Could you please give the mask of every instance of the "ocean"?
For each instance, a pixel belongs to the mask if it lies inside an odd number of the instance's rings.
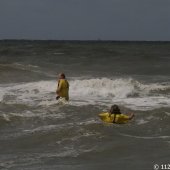
[[[0,169],[5,170],[97,170],[109,169],[120,170],[143,170],[162,169],[166,166],[170,165],[170,69],[170,42],[146,42],[78,41],[51,41],[1,40],[0,43]],[[135,116],[133,120],[126,124],[108,124],[101,121],[98,116],[99,113],[108,111],[113,104],[119,105],[122,113],[134,112]],[[58,74],[62,72],[65,73],[70,85],[70,99],[69,104],[65,105],[59,104],[55,101]]]

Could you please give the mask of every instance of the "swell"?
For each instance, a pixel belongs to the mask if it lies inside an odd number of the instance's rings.
[[[35,81],[43,79],[48,79],[55,76],[53,74],[49,73],[41,68],[40,66],[28,64],[14,63],[10,64],[0,64],[0,78],[1,84],[9,83],[26,82]]]

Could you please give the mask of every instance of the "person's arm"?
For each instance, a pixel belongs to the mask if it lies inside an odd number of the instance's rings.
[[[130,113],[126,114],[120,114],[119,121],[122,122],[126,123],[127,121],[131,120],[134,116],[134,114],[133,113]]]
[[[68,86],[68,90],[70,86],[67,80]]]
[[[56,92],[57,95],[60,91],[62,86],[62,82],[59,80],[58,82],[58,86]]]
[[[134,116],[134,113],[129,113],[127,114],[129,118],[130,121]]]

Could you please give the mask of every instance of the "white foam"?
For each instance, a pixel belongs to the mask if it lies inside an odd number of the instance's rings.
[[[5,90],[4,92],[3,88],[0,88],[0,101],[2,101],[5,94]]]
[[[76,80],[72,82],[71,94],[74,96],[78,96],[80,94],[84,96],[92,96],[103,97],[101,98],[105,97],[108,98],[108,97],[112,98],[113,96],[121,98],[123,98],[125,97],[134,90],[134,88],[131,84],[131,80],[130,79],[126,81],[127,80],[119,79],[113,80],[105,78],[101,78],[103,79],[98,79],[80,80]]]
[[[137,110],[150,110],[163,107],[169,107],[170,105],[170,98],[166,97],[162,97],[148,96],[149,97],[145,96],[147,97],[141,97],[131,98],[119,99],[117,98],[112,100],[114,101],[112,102],[121,103],[132,109]]]
[[[20,103],[31,104],[38,103],[35,101],[43,101],[48,100],[52,93],[54,93],[52,96],[55,94],[55,88],[56,86],[54,81],[38,81],[40,82],[25,83],[10,85],[6,87],[0,87],[0,98],[1,102],[10,103]],[[14,96],[17,98],[13,100],[8,99],[10,100],[4,101],[6,95],[9,99],[11,95],[12,96]]]
[[[164,113],[168,116],[170,116],[170,112],[166,112]]]
[[[122,135],[122,136],[135,138],[140,139],[169,139],[170,137],[170,136],[140,136],[132,135],[120,133],[118,133]]]
[[[137,124],[140,125],[142,125],[147,123],[150,122],[143,119],[139,119],[141,120],[137,120]]]
[[[132,79],[116,79],[114,80],[106,78],[102,78],[100,79],[95,79],[73,80],[69,80],[70,86],[70,105],[85,105],[89,104],[96,105],[109,105],[115,103],[120,104],[133,109],[141,110],[145,110],[157,108],[162,107],[170,107],[170,96],[165,93],[158,93],[163,90],[170,89],[170,84],[143,84],[139,82]],[[45,105],[47,106],[56,104],[55,96],[55,92],[57,87],[57,81],[40,81],[36,82],[17,84],[7,84],[5,87],[4,85],[0,87],[0,101],[7,103],[22,103],[30,105]]]
[[[143,84],[139,82],[132,79],[118,79],[112,80],[107,78],[103,78],[101,79],[77,80],[73,81],[71,85],[73,86],[70,90],[72,97],[78,99],[82,100],[83,99],[89,102],[89,100],[93,104],[106,104],[117,103],[122,104],[133,109],[141,110],[145,110],[162,107],[170,106],[170,99],[168,95],[159,94],[159,90],[165,90],[170,88],[170,85],[152,84]],[[158,93],[152,94],[150,93],[154,91],[158,91]],[[137,93],[137,97],[133,97],[136,95]]]

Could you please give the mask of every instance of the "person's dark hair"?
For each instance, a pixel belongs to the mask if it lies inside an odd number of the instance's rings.
[[[66,74],[62,73],[59,75],[63,78],[65,78],[65,75]]]
[[[111,114],[121,114],[119,107],[116,105],[112,105],[110,111]]]

